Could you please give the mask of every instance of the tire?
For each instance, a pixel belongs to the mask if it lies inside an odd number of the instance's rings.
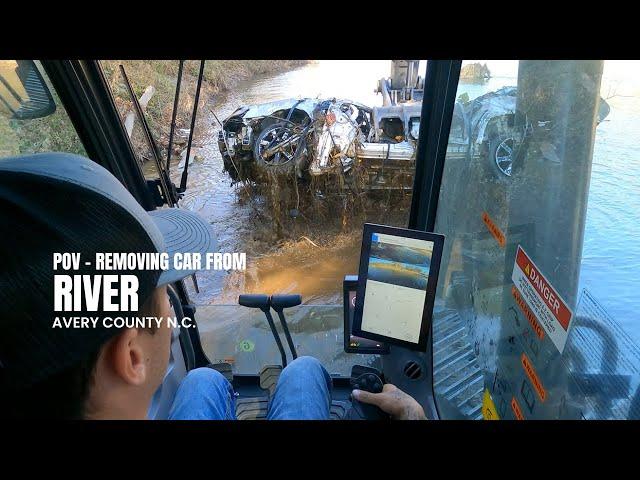
[[[295,134],[293,130],[294,126],[290,123],[282,122],[268,124],[258,135],[254,143],[253,153],[256,169],[262,173],[288,174],[294,172],[297,160],[300,155],[297,141],[285,147],[283,153],[279,152],[266,159],[263,155],[263,150],[270,145],[276,145]]]
[[[513,127],[509,126],[508,120],[504,119],[500,119],[489,126],[487,132],[486,151],[489,174],[501,181],[506,182],[511,180],[513,162],[519,149],[519,137]]]

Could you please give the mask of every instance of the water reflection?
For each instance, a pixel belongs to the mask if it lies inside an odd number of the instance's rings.
[[[629,332],[635,332],[634,337],[640,345],[640,329],[637,325],[637,313],[640,309],[640,297],[637,293],[639,285],[637,274],[640,263],[640,224],[638,216],[640,209],[640,157],[638,153],[640,138],[640,84],[637,80],[640,69],[640,61],[605,61],[600,95],[609,103],[611,110],[606,120],[597,126],[595,139],[580,276],[579,290],[586,288],[600,301],[610,315]],[[517,85],[518,61],[486,61],[493,76],[487,83],[481,85],[461,83],[458,90],[458,95],[466,92],[471,99],[508,85]]]

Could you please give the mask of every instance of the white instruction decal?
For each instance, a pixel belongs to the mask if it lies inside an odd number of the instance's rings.
[[[569,329],[573,316],[572,311],[520,246],[518,246],[512,277],[513,282],[525,301],[556,347],[562,354],[567,338]]]

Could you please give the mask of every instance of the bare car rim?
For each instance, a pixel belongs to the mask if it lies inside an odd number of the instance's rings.
[[[261,136],[258,147],[258,155],[263,162],[268,166],[274,166],[285,165],[294,159],[299,137],[290,126],[279,124],[268,128]]]
[[[496,165],[500,171],[502,173],[507,176],[511,176],[513,160],[514,138],[507,138],[502,141],[497,147],[494,154],[494,158]]]

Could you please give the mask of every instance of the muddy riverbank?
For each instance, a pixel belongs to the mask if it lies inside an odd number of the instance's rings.
[[[144,108],[149,126],[163,156],[166,156],[179,66],[179,62],[175,60],[102,60],[100,63],[123,121],[132,111],[132,103],[119,67],[123,66],[132,88],[139,100],[146,91],[150,98]],[[244,82],[248,82],[267,74],[278,74],[308,65],[312,61],[304,60],[206,60],[204,69],[200,100],[198,107],[202,109],[217,97],[235,89]],[[178,134],[174,139],[174,147],[172,155],[179,155],[184,149],[186,142],[186,135],[179,135],[180,129],[189,129],[200,65],[200,61],[188,60],[184,62],[176,120]],[[135,149],[147,158],[151,158],[151,153],[139,124],[135,124],[130,136]],[[194,135],[195,144],[205,140],[207,118],[198,114]]]

